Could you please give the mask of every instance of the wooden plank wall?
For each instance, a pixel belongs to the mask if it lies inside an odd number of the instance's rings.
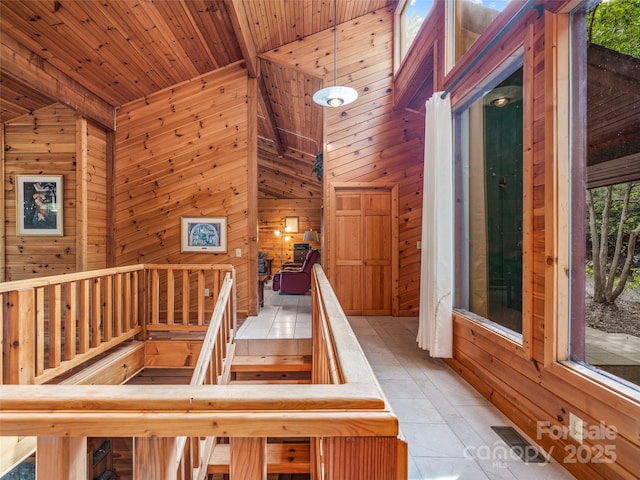
[[[273,233],[283,225],[284,216],[297,216],[299,221],[299,232],[288,234],[292,239],[288,242],[283,242],[282,247],[284,261],[293,261],[293,244],[298,243],[309,243],[303,241],[304,231],[311,229],[317,231],[320,237],[321,231],[321,198],[311,198],[309,199],[259,199],[259,250],[267,252],[269,258],[273,258],[272,267],[272,273],[276,273],[280,269],[281,263],[281,240]],[[321,249],[321,242],[313,242],[312,248]]]
[[[76,271],[76,129],[77,116],[74,111],[62,105],[55,104],[14,120],[5,125],[4,190],[5,202],[3,215],[6,235],[2,242],[5,255],[5,279],[8,281],[67,273]],[[64,201],[63,209],[64,221],[64,236],[17,236],[16,175],[63,175],[63,185]]]
[[[332,207],[329,202],[329,182],[397,183],[399,191],[399,240],[396,247],[399,253],[399,315],[418,315],[419,291],[420,251],[416,248],[421,235],[424,117],[410,112],[392,110],[393,64],[393,13],[392,9],[382,9],[339,25],[337,36],[337,83],[354,87],[360,95],[356,102],[343,108],[325,109],[324,200],[325,216]],[[263,55],[277,62],[286,63],[324,77],[327,84],[333,83],[333,30],[327,30],[306,38],[304,42],[295,42]],[[332,225],[324,224],[323,266],[328,266],[332,248],[330,242]]]
[[[122,106],[117,115],[115,181],[115,219],[118,242],[115,253],[117,265],[144,263],[217,263],[234,264],[237,274],[238,315],[242,316],[256,306],[249,306],[249,298],[256,298],[257,258],[249,259],[250,246],[255,250],[257,225],[250,226],[250,217],[258,214],[250,209],[251,200],[257,197],[256,178],[251,183],[248,173],[251,161],[257,165],[256,141],[249,138],[249,115],[256,116],[257,109],[248,107],[249,81],[243,63],[237,63]],[[182,217],[226,217],[228,225],[228,253],[181,253],[181,221]],[[235,257],[235,249],[241,249],[242,257]]]
[[[87,191],[87,260],[86,269],[89,270],[106,268],[110,266],[107,256],[107,239],[110,226],[108,222],[108,209],[111,209],[111,200],[108,193],[112,179],[108,177],[107,150],[107,135],[105,130],[90,122],[87,127],[87,175],[86,179]]]
[[[525,67],[525,87],[531,84],[531,104],[525,108],[525,131],[532,135],[532,151],[525,152],[525,159],[531,159],[533,173],[530,184],[525,186],[526,195],[531,196],[531,205],[525,214],[534,228],[524,259],[531,273],[530,278],[525,278],[531,292],[529,315],[523,315],[523,322],[531,322],[531,358],[519,351],[513,343],[460,312],[454,312],[454,358],[448,361],[450,365],[578,478],[606,480],[635,478],[640,470],[640,408],[636,400],[625,396],[584,374],[574,366],[566,368],[548,357],[546,353],[555,351],[560,331],[557,320],[548,316],[554,309],[549,305],[559,293],[548,285],[554,282],[553,274],[557,261],[553,246],[546,243],[554,236],[545,230],[545,226],[553,226],[556,197],[551,185],[544,183],[552,178],[555,158],[554,139],[547,136],[554,133],[554,113],[559,107],[550,96],[559,77],[552,63],[556,59],[554,30],[557,21],[549,11],[540,16],[533,11],[506,34],[452,93],[453,108],[505,59],[514,48],[524,43]],[[576,443],[568,434],[571,413],[584,420],[587,435],[583,444]],[[456,70],[463,70],[464,58]]]

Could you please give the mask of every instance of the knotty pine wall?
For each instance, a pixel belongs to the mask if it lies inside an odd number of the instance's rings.
[[[88,123],[71,109],[63,105],[55,104],[14,120],[4,126],[4,209],[3,214],[5,235],[2,239],[5,265],[3,271],[5,281],[24,279],[108,267],[110,262],[107,253],[107,189],[108,183],[106,143],[106,132],[99,127]],[[63,175],[63,236],[17,236],[16,175],[39,175]]]
[[[254,123],[257,116],[253,80],[249,80],[243,63],[238,63],[122,106],[117,114],[115,182],[115,220],[117,235],[115,255],[117,265],[144,263],[218,263],[233,264],[236,269],[238,315],[255,314],[256,305],[249,305],[249,298],[256,298],[257,275],[257,143]],[[181,253],[181,221],[182,217],[226,217],[228,226],[228,253]],[[235,257],[235,249],[241,249],[241,257]]]
[[[530,324],[530,334],[523,330],[523,337],[531,349],[525,353],[512,342],[461,311],[454,311],[454,355],[448,362],[452,367],[574,475],[580,479],[621,480],[635,478],[640,470],[640,407],[635,393],[631,394],[619,385],[612,388],[576,365],[566,366],[556,360],[562,358],[561,346],[567,330],[556,318],[555,304],[566,305],[567,299],[560,297],[556,275],[567,275],[560,264],[554,243],[555,211],[569,207],[560,204],[553,183],[555,162],[565,162],[567,158],[557,158],[559,149],[554,142],[569,142],[570,135],[555,123],[562,124],[567,113],[561,105],[564,99],[554,100],[554,91],[569,68],[569,61],[557,53],[567,48],[561,39],[567,37],[568,15],[532,10],[504,35],[452,92],[452,106],[454,110],[465,101],[465,96],[479,88],[484,78],[488,76],[520,46],[524,54],[525,85],[524,120],[524,163],[530,174],[525,181],[525,221],[529,222],[532,230],[523,244],[525,272],[523,291],[531,296],[523,298],[523,324]],[[591,437],[578,444],[568,436],[571,413],[582,419]],[[485,38],[485,44],[474,45],[456,67],[456,71],[464,71],[465,66],[489,40]],[[544,7],[552,9],[558,6],[550,3]],[[457,78],[453,75],[446,81],[453,82]]]
[[[112,200],[110,196],[110,190],[112,183],[109,172],[107,156],[107,134],[105,130],[94,124],[83,121],[81,134],[86,140],[86,148],[82,148],[81,152],[86,152],[86,166],[81,169],[84,178],[79,187],[79,204],[78,208],[82,207],[83,202],[86,206],[86,213],[79,217],[79,237],[87,239],[81,243],[86,244],[86,258],[82,257],[83,270],[90,270],[106,268],[110,266],[112,261],[108,247],[109,225],[109,217],[108,212],[111,208]],[[86,222],[81,221],[86,218]]]
[[[303,241],[304,231],[312,229],[318,232],[319,238],[321,240],[321,198],[299,199],[263,199],[259,199],[259,250],[267,252],[269,258],[272,258],[272,273],[276,273],[281,268],[281,249],[284,262],[293,261],[293,244],[298,243],[310,243]],[[285,216],[297,216],[299,223],[299,233],[289,233],[290,241],[281,243],[281,239],[275,235],[274,231],[281,228]],[[312,249],[321,249],[321,241],[311,243]]]
[[[399,242],[394,246],[399,252],[399,282],[396,293],[399,298],[399,315],[411,316],[418,315],[420,256],[417,244],[421,237],[422,188],[424,117],[410,112],[402,111],[395,112],[392,108],[393,54],[393,10],[384,9],[357,18],[338,26],[337,39],[337,82],[355,88],[359,94],[357,101],[343,108],[325,108],[325,135],[323,193],[324,214],[326,219],[331,208],[329,200],[330,184],[347,182],[367,184],[397,184],[399,193]],[[324,77],[328,85],[333,82],[333,31],[327,30],[266,53],[264,56],[276,62],[287,63]],[[329,268],[332,247],[330,243],[332,225],[325,223],[323,234],[324,240],[322,256],[323,267],[333,282]]]

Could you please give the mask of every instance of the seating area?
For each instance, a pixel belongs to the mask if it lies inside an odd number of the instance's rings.
[[[314,264],[318,262],[319,258],[319,250],[309,250],[301,267],[297,268],[291,267],[285,267],[273,276],[273,280],[272,287],[273,291],[277,291],[281,294],[286,294],[299,295],[307,293],[311,287],[311,271]]]

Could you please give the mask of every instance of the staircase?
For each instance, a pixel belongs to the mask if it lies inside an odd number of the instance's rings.
[[[311,355],[245,355],[235,357],[231,367],[231,383],[256,384],[291,383],[305,383],[307,384],[311,382]]]
[[[244,354],[235,356],[231,368],[231,384],[311,384],[311,365],[310,342],[295,340],[268,340],[262,339],[244,340],[238,339],[236,351]],[[268,438],[267,443],[267,470],[268,480],[306,480],[310,478],[311,467],[309,438]],[[222,480],[229,477],[230,451],[227,439],[221,439],[220,443],[215,446],[209,462],[208,472],[214,480]]]

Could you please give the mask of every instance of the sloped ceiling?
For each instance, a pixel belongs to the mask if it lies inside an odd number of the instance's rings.
[[[3,123],[55,102],[65,103],[77,109],[84,115],[108,126],[114,108],[179,83],[244,59],[250,75],[259,79],[259,89],[262,96],[258,112],[259,178],[259,196],[269,198],[294,198],[297,194],[296,184],[312,184],[315,155],[322,151],[322,109],[311,100],[313,93],[324,85],[323,78],[263,59],[261,54],[331,27],[334,22],[334,3],[330,0],[184,0],[162,1],[106,0],[13,0],[0,2],[0,118]],[[338,0],[336,18],[341,23],[393,4],[398,0]]]

